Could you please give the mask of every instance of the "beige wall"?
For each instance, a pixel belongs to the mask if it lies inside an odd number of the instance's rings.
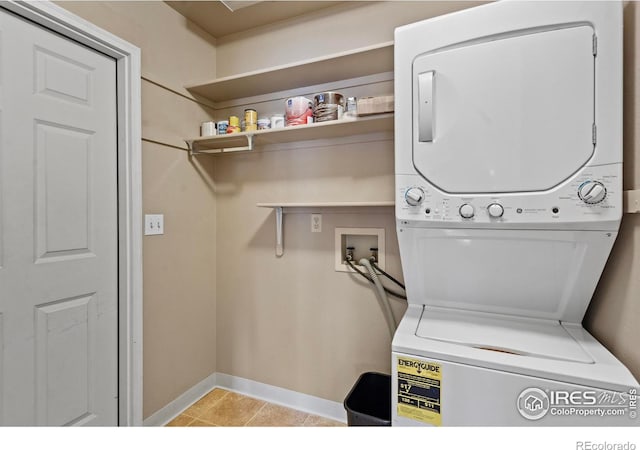
[[[334,271],[334,228],[339,227],[384,227],[387,244],[387,272],[402,279],[397,243],[393,208],[374,215],[349,209],[339,213],[323,211],[323,232],[310,232],[310,213],[285,214],[284,256],[276,259],[274,212],[254,206],[258,202],[376,201],[394,199],[394,154],[392,138],[381,138],[375,142],[303,144],[278,150],[216,156],[214,177],[217,191],[217,249],[218,371],[336,401],[341,403],[358,376],[365,371],[391,372],[391,341],[382,310],[371,287],[353,275]],[[392,3],[341,6],[305,17],[217,40],[218,77],[393,40],[393,27],[477,3],[426,2]],[[392,93],[393,87],[387,82],[363,89],[379,89],[378,93]],[[393,300],[395,315],[400,318],[405,308],[404,302]],[[345,95],[363,95],[356,89],[350,89]],[[372,25],[365,30],[361,24],[366,21]],[[258,108],[270,108],[273,104],[260,104]]]
[[[244,72],[303,60],[390,41],[394,39],[393,33],[395,27],[431,17],[482,4],[487,2],[469,1],[464,2],[448,1],[393,1],[368,3],[360,6],[359,2],[322,10],[316,13],[243,32],[221,38],[217,42],[217,76],[222,77]]]
[[[393,199],[393,143],[387,140],[365,144],[303,148],[221,157],[216,160],[214,178],[221,193],[217,196],[218,330],[218,371],[341,402],[359,373],[372,370],[390,373],[390,339],[383,314],[373,291],[353,275],[334,271],[334,227],[373,227],[386,229],[387,271],[397,276],[401,275],[392,208],[377,214],[359,214],[352,209],[337,214],[324,212],[322,233],[310,233],[310,213],[284,214],[284,257],[275,258],[275,219],[272,210],[254,207],[257,202],[298,201],[366,201]],[[404,312],[404,304],[394,301],[397,318]]]
[[[104,29],[128,41],[142,49],[142,77],[186,95],[190,95],[184,88],[192,79],[196,81],[213,78],[216,71],[216,42],[214,38],[161,1],[64,1],[56,2],[63,7]]]
[[[622,227],[585,319],[585,326],[619,358],[623,361],[636,377],[640,380],[640,327],[637,323],[640,319],[640,214],[628,214],[623,217]],[[640,58],[638,54],[640,47],[640,5],[636,2],[626,2],[624,8],[624,180],[625,190],[640,189]]]
[[[141,48],[142,52],[142,133],[143,213],[163,213],[165,218],[165,235],[144,237],[143,244],[144,306],[143,313],[143,371],[143,417],[147,417],[183,393],[192,386],[216,371],[215,288],[215,196],[207,173],[211,173],[213,160],[191,161],[187,152],[174,147],[185,148],[184,138],[198,136],[200,123],[208,118],[213,112],[190,99],[183,87],[191,77],[207,79],[215,76],[215,40],[162,2],[59,2],[63,7]]]

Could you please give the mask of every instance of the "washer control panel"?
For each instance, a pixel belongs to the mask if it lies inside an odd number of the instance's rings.
[[[572,179],[549,191],[499,194],[447,194],[432,186],[418,175],[396,175],[396,214],[398,220],[407,221],[459,223],[463,226],[486,224],[490,226],[503,223],[520,224],[537,224],[559,222],[594,222],[620,220],[622,206],[622,164],[613,164],[604,166],[586,167]]]

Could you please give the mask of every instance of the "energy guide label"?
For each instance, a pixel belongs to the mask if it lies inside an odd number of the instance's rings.
[[[410,358],[398,357],[397,364],[398,382],[397,414],[400,416],[436,426],[441,426],[441,390],[442,374],[440,364]]]

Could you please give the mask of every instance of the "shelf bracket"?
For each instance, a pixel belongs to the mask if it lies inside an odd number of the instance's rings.
[[[628,190],[623,192],[623,212],[629,214],[640,213],[640,190],[636,189],[637,190]]]
[[[257,203],[256,207],[269,208],[274,209],[276,222],[276,242],[275,251],[276,257],[282,257],[284,252],[283,237],[283,222],[285,213],[303,212],[304,213],[317,213],[326,210],[335,212],[345,208],[363,208],[362,211],[373,213],[388,210],[387,208],[394,206],[394,201],[375,201],[373,202],[340,202],[308,203]]]
[[[246,146],[230,147],[205,148],[212,143],[208,144],[199,140],[187,140],[185,141],[188,147],[191,157],[200,154],[228,153],[232,152],[251,151],[254,149],[254,134],[248,134],[241,137],[246,138],[247,144]]]
[[[283,207],[280,206],[275,208],[274,207],[276,219],[276,246],[275,253],[277,258],[283,256]]]

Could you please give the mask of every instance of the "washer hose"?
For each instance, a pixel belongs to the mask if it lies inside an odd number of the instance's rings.
[[[405,285],[389,274],[380,268],[376,262],[375,261],[371,261],[371,265],[379,272],[385,276],[401,288],[406,290],[406,289]]]
[[[359,262],[360,265],[364,266],[367,270],[375,287],[374,290],[378,299],[385,311],[385,317],[391,337],[393,339],[396,327],[396,322],[387,296],[383,286],[371,264],[368,259],[362,258]]]
[[[373,281],[367,274],[363,272],[359,269],[352,263],[351,259],[347,258],[345,261],[350,267],[353,271],[367,280],[368,282],[373,283]],[[392,296],[406,301],[407,299],[406,295],[396,292],[387,288],[383,286],[385,292]],[[376,268],[377,271],[377,265],[373,264]]]

